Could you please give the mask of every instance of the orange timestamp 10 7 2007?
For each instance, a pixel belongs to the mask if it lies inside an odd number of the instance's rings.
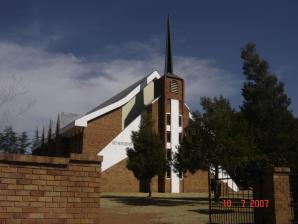
[[[269,207],[269,200],[252,200],[254,199],[249,200],[241,199],[240,202],[242,207],[259,208],[265,208]],[[229,199],[224,199],[223,202],[224,207],[228,208],[233,206],[234,205],[232,204],[236,202]]]

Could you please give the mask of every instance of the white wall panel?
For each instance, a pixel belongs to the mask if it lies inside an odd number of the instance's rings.
[[[173,154],[178,151],[177,147],[179,146],[179,101],[174,99],[171,99],[171,146],[172,152]],[[174,171],[172,166],[171,171],[171,192],[174,193],[179,193],[180,191],[180,185],[179,176]]]
[[[132,122],[116,137],[104,148],[98,153],[98,155],[103,156],[102,167],[102,172],[116,164],[121,161],[127,158],[126,149],[126,148],[134,146],[133,145],[131,139],[131,132],[134,131],[138,131],[141,118],[141,115],[140,115]]]

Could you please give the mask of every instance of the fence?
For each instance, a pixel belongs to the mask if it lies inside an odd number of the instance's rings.
[[[235,224],[239,223],[244,224],[254,224],[254,209],[251,205],[251,201],[253,201],[253,192],[251,188],[239,188],[229,175],[221,168],[216,169],[212,168],[209,171],[209,220],[210,224]]]
[[[245,188],[237,186],[225,171],[219,168],[216,172],[214,168],[209,170],[209,218],[210,224],[298,224],[298,173],[291,173],[289,168],[285,167],[275,167],[270,169],[265,169],[254,177],[253,187],[247,187]]]

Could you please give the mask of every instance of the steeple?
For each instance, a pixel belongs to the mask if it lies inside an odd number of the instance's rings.
[[[164,73],[165,75],[169,73],[172,74],[173,74],[173,68],[172,53],[171,38],[170,21],[170,17],[168,14],[167,23],[166,40],[165,60],[165,69]]]

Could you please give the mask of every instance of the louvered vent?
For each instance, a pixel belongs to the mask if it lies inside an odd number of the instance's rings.
[[[172,80],[170,84],[170,88],[172,93],[174,93],[178,94],[178,82],[176,80]]]

